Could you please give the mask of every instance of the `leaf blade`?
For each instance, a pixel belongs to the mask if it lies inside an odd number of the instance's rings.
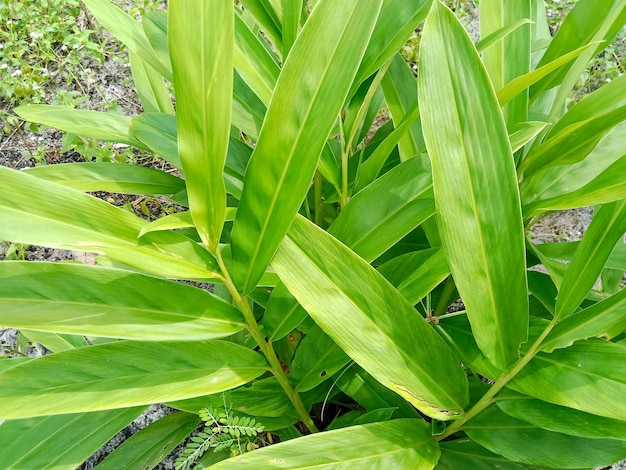
[[[426,322],[399,293],[369,265],[340,243],[305,219],[297,217],[274,258],[273,266],[285,284],[316,322],[348,355],[382,383],[402,396],[427,415],[445,420],[459,418],[468,399],[467,380],[453,354]],[[451,370],[445,381],[441,379],[439,370]]]
[[[426,23],[421,49],[419,78],[420,106],[424,135],[433,165],[433,184],[443,247],[454,279],[465,305],[479,346],[493,364],[502,369],[517,359],[519,344],[526,340],[528,324],[528,305],[525,269],[525,251],[520,202],[514,163],[502,115],[489,80],[469,37],[452,13],[436,1]],[[487,128],[491,137],[487,143],[482,137]]]
[[[245,175],[244,189],[232,232],[233,278],[237,286],[245,292],[249,292],[261,276],[299,208],[308,188],[321,152],[346,97],[381,6],[381,1],[348,0],[336,5],[332,2],[320,2],[314,10],[293,47],[281,73],[256,146]]]
[[[220,392],[243,384],[259,376],[268,369],[264,359],[255,352],[237,344],[219,341],[189,342],[159,342],[147,343],[131,341],[118,341],[111,343],[72,350],[42,357],[24,363],[0,373],[0,417],[8,419],[99,410],[141,405],[165,401],[171,401]],[[162,357],[169,357],[168,362],[163,363]]]
[[[168,16],[169,46],[172,63],[177,109],[178,147],[186,178],[191,214],[201,239],[212,253],[217,249],[224,223],[226,203],[226,192],[223,174],[229,143],[233,86],[234,42],[234,8],[227,2],[183,1],[174,0],[170,3]]]
[[[150,341],[184,341],[213,339],[228,336],[240,330],[244,323],[241,314],[229,304],[205,291],[181,284],[128,272],[85,265],[21,262],[15,261],[0,263],[0,302],[3,312],[3,324],[13,327],[60,333]]]

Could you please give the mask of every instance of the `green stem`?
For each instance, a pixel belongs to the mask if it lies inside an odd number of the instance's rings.
[[[492,403],[495,396],[508,383],[531,361],[538,352],[543,341],[557,323],[554,319],[546,328],[524,356],[507,372],[500,376],[485,395],[468,411],[462,419],[455,421],[448,427],[444,433],[435,437],[438,442],[448,437],[461,430],[463,425],[481,412]]]
[[[346,145],[344,132],[343,125],[343,120],[341,116],[339,118],[340,135],[341,151],[341,157],[342,185],[340,195],[340,207],[343,208],[348,202],[348,169],[349,151]]]
[[[294,406],[301,420],[312,434],[318,432],[318,430],[307,411],[298,392],[293,388],[286,375],[274,350],[271,342],[266,341],[265,337],[255,318],[246,298],[239,293],[223,261],[219,248],[215,252],[215,257],[222,272],[224,283],[232,297],[242,313],[246,322],[248,330],[259,346],[261,351],[269,362],[270,366],[270,370],[281,386]]]
[[[315,225],[321,226],[323,218],[324,203],[323,196],[323,181],[321,173],[317,170],[315,174],[314,180],[314,184],[315,216]]]

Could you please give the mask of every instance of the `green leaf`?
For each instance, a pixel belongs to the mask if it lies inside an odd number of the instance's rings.
[[[411,120],[408,131],[401,136],[398,142],[398,147],[401,161],[405,161],[415,156],[421,162],[420,171],[430,173],[430,165],[428,159],[421,154],[425,152],[425,146],[419,117],[416,81],[412,71],[402,56],[398,53],[394,57],[388,70],[381,83],[387,105],[396,128],[400,128],[404,119],[409,115]]]
[[[513,153],[520,149],[538,135],[548,124],[544,122],[530,121],[518,123],[509,129],[509,139]]]
[[[626,154],[607,168],[599,175],[587,184],[576,190],[563,195],[536,201],[524,206],[524,217],[527,219],[547,211],[555,211],[594,205],[611,203],[621,199],[626,199],[626,188],[623,177],[626,171]]]
[[[94,467],[98,470],[112,470],[140,468],[153,468],[197,427],[200,421],[197,415],[178,412],[168,415],[142,429],[126,440],[103,460],[100,464]]]
[[[317,4],[292,49],[281,73],[256,146],[246,172],[243,193],[232,232],[233,278],[238,287],[246,293],[254,288],[288,229],[308,190],[321,152],[347,95],[383,1],[345,0],[340,3],[324,1]]]
[[[339,374],[336,380],[337,384],[345,394],[351,397],[367,411],[374,411],[380,409],[387,409],[392,408],[396,410],[395,417],[414,418],[420,417],[418,413],[414,407],[410,405],[407,401],[381,384],[357,364],[353,364],[346,371]]]
[[[314,326],[300,342],[296,351],[296,354],[290,366],[290,376],[294,384],[294,388],[299,391],[307,391],[312,389],[332,376],[351,360],[332,339],[322,331],[320,327]]]
[[[465,438],[449,441],[440,442],[441,456],[435,470],[458,470],[464,468],[470,468],[474,470],[539,470],[546,467],[531,466],[511,461],[504,457],[493,453],[469,439]]]
[[[512,23],[495,30],[492,32],[486,35],[476,43],[476,47],[479,52],[482,53],[491,47],[501,42],[505,38],[518,29],[526,24],[533,24],[533,21],[527,18],[523,18]]]
[[[433,168],[433,185],[443,248],[454,280],[464,302],[478,346],[495,366],[503,368],[517,360],[519,344],[527,339],[528,305],[525,269],[525,248],[519,195],[514,163],[503,118],[485,70],[469,37],[452,12],[436,1],[426,22],[421,44],[420,67],[418,82],[423,131]]]
[[[251,416],[262,417],[259,421],[266,425],[268,417],[287,417],[294,422],[297,414],[291,402],[276,379],[272,377],[255,381],[251,384],[220,394],[206,396],[168,403],[172,407],[193,412],[208,405],[215,408],[223,408],[225,402],[235,412],[245,413],[245,416]]]
[[[263,43],[264,39],[257,34],[253,33],[248,26],[239,15],[235,15],[235,34],[234,65],[240,75],[265,106],[269,106],[274,88],[278,79],[280,72],[280,68]]]
[[[273,290],[267,305],[263,319],[263,325],[270,341],[278,341],[297,327],[308,315],[281,281]]]
[[[574,312],[585,298],[596,282],[617,242],[622,239],[626,230],[626,199],[602,206],[595,214],[592,221],[577,249],[575,254],[565,273],[556,302],[556,318],[561,319]]]
[[[499,410],[498,407],[492,405],[467,423],[464,427],[465,432],[470,438],[491,451],[499,454],[511,460],[527,464],[561,468],[581,468],[610,465],[626,456],[626,441],[611,439],[590,439],[548,431],[512,417]]]
[[[615,344],[596,340],[578,341],[566,349],[558,349],[550,353],[539,353],[516,376],[509,384],[510,388],[530,396],[552,403],[573,408],[582,411],[604,417],[626,420],[626,409],[623,398],[626,394],[626,377],[623,371],[623,366],[626,360],[626,349]]]
[[[257,140],[263,123],[266,112],[266,107],[235,69],[234,74],[232,113],[232,125],[239,130],[252,139]]]
[[[270,4],[268,4],[268,0],[242,0],[241,2],[245,9],[252,13],[253,17],[260,27],[260,28],[271,40],[271,41],[278,51],[282,51],[282,31],[281,22],[276,13]]]
[[[137,165],[89,162],[87,163],[73,163],[39,166],[23,170],[28,174],[81,191],[101,191],[131,194],[175,194],[185,189],[185,183],[182,179],[165,172]]]
[[[20,329],[20,334],[24,336],[32,343],[38,343],[42,345],[51,352],[60,352],[80,347],[84,347],[89,345],[84,336],[78,335],[58,334],[35,330]]]
[[[330,233],[367,261],[373,261],[411,231],[435,213],[435,206],[430,173],[421,172],[422,164],[419,158],[412,158],[393,169],[356,194],[342,210],[329,229]]]
[[[161,276],[175,278],[208,279],[216,277],[217,263],[209,254],[193,241],[173,232],[162,232],[149,234],[138,240],[139,232],[148,223],[123,209],[112,206],[103,201],[69,188],[0,166],[0,184],[5,190],[0,193],[0,216],[3,222],[0,226],[0,239],[57,248],[102,253],[111,259],[132,267]]]
[[[529,177],[540,169],[552,166],[575,163],[585,158],[597,144],[603,135],[626,119],[626,105],[595,117],[570,125],[529,152],[519,166],[519,172],[524,173],[525,177]]]
[[[145,112],[164,113],[173,114],[174,111],[169,92],[164,81],[162,76],[157,72],[140,57],[129,50],[129,56],[134,84],[143,108]]]
[[[497,93],[498,101],[502,107],[518,96],[522,92],[527,90],[533,85],[552,72],[561,68],[579,56],[596,43],[581,47],[559,57],[553,61],[515,78],[506,83],[501,85]]]
[[[594,0],[580,0],[565,18],[557,33],[539,62],[538,67],[545,65],[575,49],[595,41],[603,41],[603,43],[591,48],[570,66],[548,76],[531,88],[531,99],[535,99],[541,93],[555,86],[560,86],[559,95],[556,100],[553,115],[558,116],[564,107],[565,101],[592,57],[609,43],[626,21],[626,3],[622,0],[611,0],[599,3]]]
[[[415,0],[408,2],[404,0],[386,0],[383,4],[356,78],[354,81],[352,93],[366,78],[370,76],[392,57],[393,57],[426,16],[433,0]]]
[[[437,330],[448,343],[457,353],[461,359],[472,371],[477,373],[494,381],[502,375],[502,371],[492,365],[478,347],[472,332],[469,321],[465,312],[460,312],[456,315],[438,320]]]
[[[14,112],[25,120],[50,126],[67,132],[108,142],[125,143],[136,147],[146,149],[145,145],[134,137],[130,130],[130,118],[125,116],[102,112],[74,109],[63,106],[39,105],[28,105],[15,108]]]
[[[152,47],[154,53],[161,63],[169,67],[171,63],[171,59],[169,54],[167,26],[168,20],[168,15],[166,10],[150,10],[144,12],[141,18],[141,23],[147,39]]]
[[[130,126],[132,134],[155,153],[177,168],[182,169],[182,164],[178,154],[177,127],[176,116],[168,114],[152,113],[145,113],[131,119]]]
[[[297,217],[276,255],[273,266],[283,282],[321,328],[353,359],[383,384],[402,396],[427,415],[443,420],[460,418],[468,401],[467,380],[456,358],[444,343],[396,289],[363,260],[332,237],[303,218]],[[441,377],[441,370],[449,371],[445,377]]]
[[[622,288],[619,292],[596,304],[577,312],[555,326],[543,342],[541,348],[546,351],[569,346],[575,341],[596,337],[603,338],[609,340],[621,334],[626,328],[626,315],[624,311],[626,304],[626,289]]]
[[[283,52],[283,56],[287,57],[290,50],[294,43],[299,32],[303,10],[306,4],[303,0],[281,0],[281,5],[283,13],[282,30]]]
[[[506,84],[530,71],[531,27],[523,24],[528,22],[531,15],[531,2],[527,1],[512,2],[504,0],[484,0],[479,3],[480,11],[480,27],[481,37],[486,38],[492,34],[497,34],[501,29],[513,28],[509,34],[502,38],[499,42],[482,53],[483,62],[495,89],[500,89]],[[527,121],[528,101],[528,93],[517,96],[503,107],[503,114],[508,125]],[[521,23],[520,27],[512,28]],[[501,105],[505,104],[500,100]]]
[[[210,293],[194,287],[128,272],[85,265],[22,262],[17,261],[0,263],[0,308],[3,312],[3,325],[16,328],[22,328],[52,332],[149,341],[175,341],[213,339],[232,335],[243,328],[244,322],[240,312],[228,303]]]
[[[419,109],[416,103],[413,109],[408,112],[397,126],[376,148],[369,157],[359,168],[354,193],[360,192],[363,188],[375,181],[392,152],[402,138],[412,127],[414,123],[419,117]]]
[[[219,243],[225,217],[226,193],[223,175],[230,133],[233,80],[234,30],[234,7],[227,2],[208,2],[201,0],[173,0],[169,5],[169,45],[172,62],[177,110],[178,142],[179,154],[186,178],[191,214],[201,239],[211,252],[215,251]]]
[[[247,348],[233,343],[220,341],[188,342],[158,342],[148,343],[128,341],[118,341],[101,345],[67,351],[37,358],[0,373],[0,418],[11,419],[57,414],[103,410],[177,400],[219,392],[242,385],[264,373],[268,367],[262,356]]]
[[[37,469],[74,470],[118,432],[129,424],[145,410],[144,406],[117,410],[109,410],[90,413],[49,416],[4,421],[0,426],[0,460],[4,469]]]
[[[410,419],[402,419],[357,426],[311,435],[256,450],[216,464],[210,468],[217,470],[234,468],[249,469],[271,468],[288,469],[305,469],[314,468],[319,470],[377,468],[387,467],[392,468],[409,468],[417,470],[430,470],[434,467],[439,457],[439,446],[431,437],[429,425],[422,420]]]
[[[546,430],[582,437],[606,439],[615,439],[626,441],[626,421],[601,417],[569,408],[555,405],[510,391],[505,390],[499,394],[496,403],[499,408],[507,414],[513,417],[527,422]]]
[[[416,304],[449,276],[449,269],[443,252],[439,247],[401,255],[385,263],[378,268],[378,272],[384,276],[390,283],[396,287],[411,304]]]
[[[107,0],[85,0],[84,3],[107,31],[111,33],[131,51],[136,54],[144,60],[167,80],[172,82],[172,74],[169,62],[162,61],[163,57],[154,50],[140,24],[118,6]]]
[[[193,221],[190,212],[186,211],[176,213],[161,217],[143,227],[139,234],[140,237],[148,233],[156,231],[168,230],[194,227]]]

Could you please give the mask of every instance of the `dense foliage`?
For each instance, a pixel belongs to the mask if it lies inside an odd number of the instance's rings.
[[[452,12],[437,0],[281,0],[208,1],[170,0],[168,10],[145,12],[140,22],[105,0],[83,0],[95,17],[129,49],[134,81],[145,112],[133,117],[47,105],[30,105],[15,109],[23,119],[107,142],[118,142],[156,154],[167,163],[162,170],[120,163],[91,162],[37,167],[20,172],[0,167],[0,240],[98,253],[97,265],[0,262],[0,323],[33,334],[53,355],[0,360],[0,457],[8,468],[74,468],[152,403],[166,403],[179,411],[146,428],[104,460],[98,468],[151,468],[204,421],[246,427],[248,438],[265,429],[282,441],[230,458],[230,452],[206,453],[198,467],[227,468],[590,468],[626,458],[626,336],[626,292],[621,283],[626,267],[626,125],[626,77],[619,77],[572,105],[570,95],[590,61],[626,24],[626,0],[580,0],[552,38],[543,1],[480,1],[481,40],[475,45]],[[556,211],[595,205],[595,216],[581,242],[533,244],[529,230],[541,218]],[[93,191],[168,196],[185,209],[151,222],[89,195]],[[399,52],[417,27],[421,29],[416,76]],[[206,432],[194,438],[200,448],[212,435]],[[166,83],[173,83],[175,106]]]

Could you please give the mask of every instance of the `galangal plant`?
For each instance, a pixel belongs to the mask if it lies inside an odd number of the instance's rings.
[[[17,108],[20,117],[81,135],[152,151],[170,165],[162,170],[115,163],[76,163],[16,171],[0,167],[0,240],[97,253],[97,265],[0,262],[0,321],[54,352],[42,357],[0,361],[0,459],[3,468],[74,468],[152,403],[165,403],[179,411],[142,430],[100,464],[100,468],[151,468],[199,425],[198,410],[228,406],[235,417],[255,419],[280,442],[237,456],[208,453],[198,466],[216,468],[383,468],[394,469],[525,468],[589,468],[626,458],[626,291],[621,284],[626,264],[626,76],[616,79],[574,104],[568,99],[591,57],[604,48],[626,22],[626,0],[580,0],[552,39],[542,0],[481,0],[481,40],[475,45],[452,12],[437,0],[243,0],[239,1],[169,0],[169,11],[148,12],[139,23],[105,0],[83,0],[98,20],[128,47],[135,82],[145,113],[134,118],[42,105]],[[539,219],[557,210],[595,206],[593,221],[580,242],[533,244],[530,229]],[[167,195],[188,209],[150,222],[86,193],[90,191]],[[416,75],[399,54],[405,40],[423,23]],[[175,89],[175,110],[165,80]]]

